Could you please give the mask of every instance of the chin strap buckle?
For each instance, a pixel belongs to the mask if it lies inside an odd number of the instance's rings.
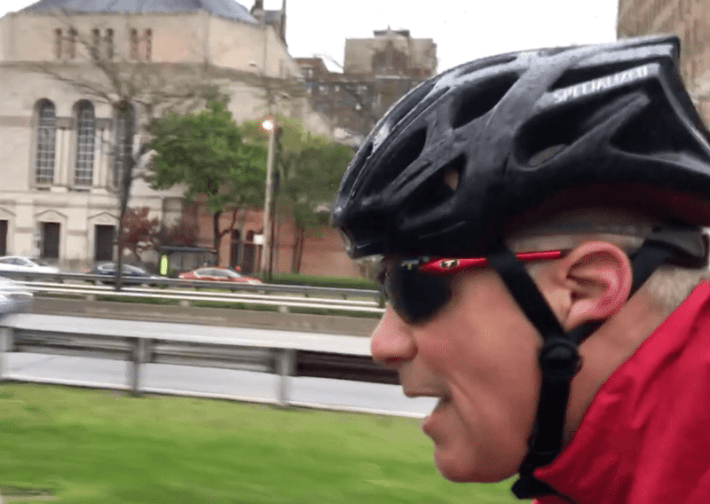
[[[537,430],[531,438],[529,450],[519,470],[520,478],[513,486],[512,491],[519,498],[539,497],[546,495],[559,495],[550,486],[536,479],[533,473],[536,468],[549,464],[561,450],[563,440],[564,422],[571,381],[580,369],[582,362],[575,342],[558,336],[547,339],[538,357],[542,374],[540,396],[536,421]]]
[[[538,359],[542,373],[543,384],[547,380],[552,381],[569,383],[581,368],[581,358],[579,355],[577,345],[575,342],[557,337],[548,339],[539,353]]]

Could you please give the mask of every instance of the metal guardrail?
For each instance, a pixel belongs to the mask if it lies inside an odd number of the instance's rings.
[[[24,352],[99,358],[125,361],[129,362],[126,385],[122,389],[138,394],[145,392],[141,382],[143,364],[152,363],[232,369],[275,374],[279,376],[276,394],[278,405],[289,406],[289,381],[291,376],[306,376],[383,383],[399,383],[395,373],[375,364],[369,356],[369,342],[366,338],[342,336],[327,338],[308,338],[296,342],[276,337],[270,339],[236,341],[232,337],[175,333],[175,330],[161,329],[164,325],[154,324],[146,335],[146,323],[124,324],[123,329],[108,324],[102,325],[100,331],[86,319],[64,316],[68,323],[56,324],[56,317],[28,314],[13,314],[0,319],[0,380],[12,380],[13,376],[7,371],[5,352]],[[88,383],[65,380],[66,385],[86,385]],[[104,388],[106,384],[88,384]]]
[[[371,289],[341,288],[263,283],[259,284],[253,284],[237,282],[227,282],[177,279],[164,277],[143,278],[126,276],[121,281],[127,286],[134,286],[146,284],[159,287],[172,287],[234,291],[275,293],[295,293],[308,296],[315,295],[338,297],[345,299],[352,297],[368,297],[378,301],[382,300],[379,290]],[[0,270],[0,276],[22,281],[45,281],[59,283],[72,282],[106,283],[115,278],[110,276],[63,272],[57,273],[34,273]]]
[[[103,285],[107,280],[107,276],[70,273],[33,273],[2,271],[0,275],[23,282],[27,288],[38,294],[81,296],[91,299],[101,296],[112,297],[165,299],[178,300],[183,306],[189,306],[193,302],[211,302],[240,303],[250,305],[275,306],[285,310],[293,308],[326,309],[365,313],[380,314],[384,313],[384,301],[380,292],[376,290],[346,289],[292,285],[268,284],[226,283],[198,280],[181,280],[165,278],[125,278],[126,286],[117,291],[111,286]],[[140,287],[144,284],[149,284],[155,287]]]

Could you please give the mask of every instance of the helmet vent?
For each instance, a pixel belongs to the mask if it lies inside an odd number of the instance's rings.
[[[410,197],[411,204],[409,208],[410,212],[414,214],[427,214],[433,209],[450,199],[455,193],[459,185],[466,163],[466,158],[465,154],[460,154],[440,168],[437,171],[429,180],[421,185]]]
[[[683,118],[678,117],[678,113],[672,109],[671,105],[660,96],[655,96],[652,100],[653,106],[647,106],[621,129],[615,133],[611,140],[612,145],[624,151],[631,153],[657,156],[667,152],[675,155],[682,153],[694,154],[703,157],[707,154],[701,143],[691,133],[688,124],[683,123]],[[659,84],[655,83],[647,91],[648,95],[660,95],[663,91]]]
[[[458,128],[467,124],[491,111],[500,101],[515,83],[518,79],[517,73],[511,73],[480,82],[461,93],[457,99],[453,102],[453,114],[452,128]]]
[[[518,145],[516,149],[516,158],[530,168],[539,168],[558,155],[568,147],[574,144],[585,135],[598,128],[626,106],[633,97],[629,98],[627,89],[618,89],[610,92],[608,96],[597,96],[589,101],[558,109],[536,118],[525,125],[518,135]],[[590,157],[597,152],[589,152]]]
[[[392,153],[387,156],[386,161],[381,163],[382,169],[374,174],[379,175],[372,179],[368,190],[368,194],[373,194],[382,190],[392,182],[401,173],[418,158],[424,148],[426,140],[426,128],[420,128],[408,136]]]
[[[412,110],[416,110],[418,114],[422,112],[435,102],[443,95],[449,91],[448,86],[443,88],[439,89],[432,93],[427,97],[419,104]]]
[[[503,55],[495,56],[472,62],[468,64],[464,64],[461,72],[457,74],[457,78],[465,76],[480,70],[497,65],[505,65],[517,59],[517,55],[513,54],[505,54]]]
[[[530,157],[527,164],[532,167],[537,167],[545,163],[567,147],[567,144],[556,144],[558,145],[553,145],[537,152]]]
[[[550,57],[566,52],[573,50],[578,48],[578,46],[571,46],[567,47],[559,47],[540,50],[540,54],[545,56]]]
[[[359,173],[360,171],[371,154],[373,149],[373,145],[371,141],[369,141],[363,146],[362,146],[355,156],[347,170],[346,173]],[[340,189],[340,192],[345,193],[349,192],[356,180],[352,177],[343,177],[343,184]]]
[[[389,118],[388,121],[392,129],[412,110],[417,107],[419,103],[433,88],[436,82],[433,80],[429,80],[416,87],[409,93],[404,96],[400,102],[395,105]]]

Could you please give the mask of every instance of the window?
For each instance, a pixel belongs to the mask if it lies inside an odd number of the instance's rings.
[[[145,60],[147,61],[151,61],[152,57],[152,30],[150,29],[146,29],[145,32]]]
[[[77,129],[76,135],[77,141],[76,148],[75,185],[80,186],[88,186],[92,185],[93,179],[94,154],[95,136],[95,115],[93,105],[88,101],[80,101],[77,107],[77,115],[76,119]]]
[[[92,59],[96,61],[100,58],[101,52],[101,35],[99,29],[92,29],[91,49],[91,53]]]
[[[106,57],[108,60],[112,60],[114,56],[114,33],[112,29],[107,29],[105,34],[106,52]]]
[[[106,29],[102,38],[100,29],[94,28],[91,32],[90,48],[89,49],[92,59],[96,61],[104,58],[110,60],[114,58],[114,33],[112,29]]]
[[[114,187],[118,188],[121,182],[126,169],[128,168],[128,163],[132,162],[132,152],[135,116],[133,106],[127,103],[120,105],[116,113],[115,124],[114,147],[114,160],[113,179]]]
[[[70,59],[75,59],[76,55],[76,44],[78,33],[76,29],[72,28],[69,30],[68,51],[68,55]]]
[[[138,30],[134,28],[130,30],[130,40],[129,55],[130,59],[135,60],[139,59],[139,43]]]
[[[55,156],[56,128],[55,106],[48,100],[42,100],[39,104],[38,111],[37,147],[36,156],[36,182],[39,184],[52,184],[54,176]]]
[[[41,223],[42,229],[42,241],[41,256],[42,258],[57,259],[59,258],[59,249],[60,227],[60,223],[49,222]]]
[[[55,57],[58,59],[62,57],[62,30],[60,29],[55,29],[55,42],[54,47]]]

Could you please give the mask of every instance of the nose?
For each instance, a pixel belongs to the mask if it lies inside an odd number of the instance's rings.
[[[416,345],[410,327],[396,314],[392,308],[388,306],[380,322],[374,331],[371,339],[370,348],[373,359],[377,362],[385,366],[396,369],[404,363],[412,359],[417,354]]]

